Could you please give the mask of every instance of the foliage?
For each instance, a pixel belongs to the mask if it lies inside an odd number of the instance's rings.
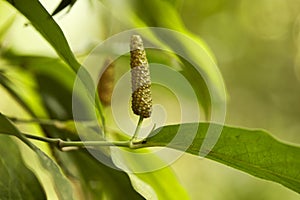
[[[50,145],[50,152],[44,152],[31,142],[11,118],[1,113],[0,118],[0,133],[2,133],[0,143],[0,173],[3,174],[1,181],[0,197],[6,199],[46,199],[45,185],[34,169],[27,167],[20,153],[23,142],[27,145],[34,153],[42,168],[48,172],[56,195],[59,199],[95,199],[101,198],[116,199],[123,198],[125,193],[127,199],[189,199],[189,196],[178,180],[170,166],[153,172],[133,173],[125,171],[118,161],[118,157],[112,148],[102,147],[96,149],[113,168],[101,163],[85,149],[78,149],[74,151],[62,152],[58,145]],[[72,107],[73,84],[76,77],[76,73],[81,65],[72,51],[63,32],[60,27],[39,1],[21,0],[7,0],[10,4],[27,18],[32,26],[44,37],[58,54],[59,58],[33,55],[23,55],[8,49],[4,49],[1,56],[9,64],[9,68],[4,67],[0,74],[0,83],[15,100],[29,113],[32,118],[49,118],[51,123],[40,123],[40,127],[45,137],[52,138],[59,138],[66,141],[79,141],[80,139],[73,122]],[[198,156],[208,153],[206,157],[263,179],[279,183],[300,194],[299,159],[300,147],[286,144],[275,139],[267,132],[260,130],[251,130],[243,128],[236,128],[207,122],[201,123],[168,125],[152,130],[151,134],[137,147],[142,149],[129,149],[129,145],[126,151],[135,152],[142,154],[149,153],[153,147],[167,147]],[[133,1],[117,16],[115,9],[111,11],[114,17],[122,21],[130,16],[126,23],[127,27],[155,26],[168,28],[176,30],[192,39],[209,55],[208,59],[197,54],[197,50],[174,36],[172,45],[160,41],[156,41],[157,35],[150,31],[146,37],[152,42],[171,49],[181,48],[189,58],[198,62],[203,76],[194,76],[195,72],[188,62],[181,57],[177,56],[177,60],[181,65],[180,73],[188,79],[196,91],[199,103],[202,107],[208,120],[212,104],[225,101],[223,81],[210,67],[210,63],[215,59],[211,52],[201,39],[191,33],[184,27],[176,7],[178,1],[143,1],[139,3]],[[211,151],[207,151],[201,148],[208,126],[215,130],[222,130],[219,140]],[[154,155],[151,160],[142,162],[124,154],[122,158],[128,162],[126,167],[138,167],[164,162]],[[31,81],[33,85],[18,85],[8,73],[12,72]],[[98,99],[96,99],[96,108],[99,113],[101,125],[105,127],[105,122],[108,118]],[[212,102],[205,80],[213,84],[213,89],[218,94],[217,102]],[[126,139],[126,135],[121,132],[117,134],[111,130],[107,131],[116,139]],[[92,103],[79,94],[75,94],[79,103],[85,105]],[[87,80],[84,84],[91,94],[94,90],[89,88],[91,76],[85,75],[81,80]],[[158,56],[161,61],[168,63],[172,62],[170,57]],[[82,120],[89,120],[89,112],[82,112]],[[76,1],[66,1],[62,0],[61,5],[66,2],[71,8]],[[88,132],[97,134],[100,130],[90,127]],[[113,3],[102,1],[104,6],[113,7]],[[152,7],[157,12],[147,9],[143,13],[143,7]],[[197,126],[195,138],[191,132]],[[57,8],[53,15],[59,12],[61,8]],[[17,142],[13,137],[20,139],[22,143]],[[179,128],[183,135],[177,135]],[[158,55],[150,55],[155,60]],[[30,99],[27,94],[32,94]],[[5,24],[5,30],[9,24]]]

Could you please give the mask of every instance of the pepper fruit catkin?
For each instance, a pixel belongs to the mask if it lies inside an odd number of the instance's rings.
[[[114,84],[114,73],[115,75],[114,67],[114,63],[111,61],[113,60],[109,58],[105,60],[104,67],[108,66],[102,74],[102,75],[98,83],[98,87],[97,87],[100,100],[104,106],[109,106],[111,102],[111,100]]]
[[[151,81],[150,76],[149,65],[146,57],[146,53],[144,49],[143,42],[139,35],[132,35],[130,43],[130,51],[131,59],[130,63],[131,67],[131,71],[132,93],[132,109],[135,114],[141,117],[146,118],[150,117],[152,109],[152,104],[151,89],[150,91],[151,85]]]

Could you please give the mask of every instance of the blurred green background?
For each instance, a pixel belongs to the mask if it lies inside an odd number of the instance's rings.
[[[182,1],[181,15],[188,29],[202,37],[212,50],[216,57],[226,85],[228,95],[226,123],[241,126],[267,129],[276,137],[289,142],[300,143],[300,80],[299,43],[300,35],[299,28],[300,1],[288,0],[238,0],[234,1],[218,0],[211,1]],[[254,199],[299,199],[299,196],[290,192],[278,185],[257,179],[211,162],[201,160],[195,166],[191,165],[188,173],[182,176],[183,180],[191,183],[188,188],[192,191],[198,190],[194,197],[206,199]],[[174,165],[184,170],[184,162],[191,158],[184,158]],[[189,178],[187,174],[194,174]]]
[[[300,144],[300,32],[300,0],[209,0],[174,1],[177,10],[186,28],[204,40],[211,49],[215,56],[226,85],[228,95],[226,123],[231,125],[266,129],[276,137],[287,142]],[[300,199],[299,195],[278,184],[264,181],[215,162],[193,156],[185,155],[172,165],[180,180],[193,199],[219,200],[230,199],[275,199]],[[126,11],[126,4],[135,4],[135,1],[122,2],[114,0],[107,6],[106,1],[96,1],[78,0],[68,14],[64,12],[54,17],[63,30],[75,54],[79,57],[85,54],[95,45],[114,33],[134,27],[127,27],[114,13],[122,13]],[[28,22],[23,18],[15,14],[14,10],[1,0],[0,5],[0,30],[4,30],[9,20],[14,20],[14,24],[5,34],[1,35],[1,47],[10,48],[22,54],[56,56],[52,49],[32,27],[23,25]],[[0,111],[11,115],[22,112],[20,107],[11,106],[12,100],[1,88]],[[49,12],[53,11],[60,1],[41,1]],[[143,8],[155,13],[151,8]],[[0,60],[0,64],[5,62]]]

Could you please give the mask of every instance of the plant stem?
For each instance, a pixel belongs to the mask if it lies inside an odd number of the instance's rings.
[[[23,133],[24,136],[30,139],[38,140],[41,141],[46,142],[57,147],[58,149],[62,150],[66,150],[66,148],[72,149],[87,148],[103,146],[115,146],[132,148],[133,149],[137,148],[141,148],[144,141],[143,140],[139,141],[136,139],[138,139],[138,135],[142,125],[143,120],[143,116],[140,116],[134,133],[132,137],[129,141],[65,141],[59,138],[51,138],[39,136]],[[49,119],[40,119],[36,118],[30,119],[22,119],[14,117],[8,117],[10,120],[16,123],[37,123],[43,125],[49,125],[54,126],[58,128],[62,128],[66,125],[64,124],[68,121],[61,121]],[[83,123],[89,123],[91,122],[87,121]]]
[[[133,135],[131,140],[136,140],[140,129],[144,118],[141,116],[139,118],[139,122],[138,120],[137,126],[135,130],[134,135]]]
[[[137,124],[135,131],[130,141],[130,148],[134,148],[134,147],[136,143],[136,141],[138,137],[137,137],[139,132],[144,118],[141,116],[140,115],[139,120]]]
[[[39,136],[23,133],[23,135],[30,139],[32,139],[41,141],[46,142],[55,146],[59,149],[62,150],[67,147],[75,147],[72,149],[96,147],[103,146],[113,146],[126,147],[130,148],[130,141],[65,141],[61,139],[57,138],[50,138]]]

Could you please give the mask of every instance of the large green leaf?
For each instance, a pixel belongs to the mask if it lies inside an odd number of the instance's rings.
[[[202,123],[189,123],[191,124],[174,125],[166,126],[156,130],[147,139],[144,145],[148,147],[161,146],[165,146],[186,152],[198,156],[202,153],[208,153],[206,157],[213,160],[246,172],[260,178],[273,181],[281,184],[299,193],[300,193],[300,175],[299,171],[300,167],[300,147],[283,143],[275,139],[268,133],[262,130],[253,130],[224,126],[216,124]],[[208,127],[217,131],[222,129],[222,132],[216,144],[211,151],[203,149],[201,153],[200,150],[202,143],[205,138]],[[186,149],[186,141],[192,141],[191,145]],[[196,126],[199,126],[195,138],[193,137]],[[176,137],[176,142],[170,142]],[[177,134],[180,127],[180,134]]]
[[[114,159],[114,163],[121,166],[134,172],[136,170],[144,170],[147,172],[129,173],[129,174],[135,188],[138,191],[147,199],[190,199],[186,191],[182,186],[175,175],[173,170],[169,167],[167,167],[167,164],[156,155],[152,153],[147,149],[142,149],[134,153],[143,154],[148,154],[147,159],[140,159],[131,151],[119,152],[117,149],[113,149],[112,157],[116,159]],[[152,165],[158,165],[165,166],[160,169],[150,170]],[[120,162],[117,158],[123,160]],[[150,169],[149,172],[145,169]],[[172,188],[172,190],[169,189]]]
[[[134,150],[126,149],[120,148],[122,149],[111,147],[111,153],[112,157],[115,164],[122,169],[130,171],[129,175],[133,184],[134,188],[138,191],[147,199],[189,199],[187,192],[180,183],[173,170],[160,158],[148,149],[139,149],[138,151]],[[125,141],[131,139],[116,131],[114,134],[116,140],[123,140]],[[143,157],[143,153],[147,155],[146,157]],[[156,167],[152,168],[152,166],[160,166]],[[170,187],[173,190],[169,190]]]
[[[0,198],[9,200],[26,199],[46,199],[46,195],[40,183],[33,172],[29,169],[27,167],[24,162],[22,157],[18,146],[9,136],[5,135],[0,135],[0,177],[1,175],[0,184]],[[1,126],[6,124],[1,123]]]
[[[59,198],[63,200],[66,199],[72,199],[73,197],[73,192],[70,184],[63,174],[61,172],[57,165],[43,152],[37,147],[25,138],[20,132],[4,115],[0,114],[0,133],[10,135],[16,136],[29,146],[31,149],[35,151],[42,166],[51,174],[53,183],[54,183],[55,189],[57,194]]]
[[[15,17],[15,15],[14,14],[9,16],[8,15],[9,12],[6,12],[7,8],[2,4],[6,4],[4,2],[0,2],[0,42],[2,43],[5,36],[8,32],[14,21]]]
[[[126,198],[135,200],[144,199],[139,193],[134,190],[131,184],[130,180],[125,172],[110,167],[105,165],[85,151],[71,152],[64,155],[69,157],[70,164],[76,165],[78,178],[83,186],[82,190],[83,189],[86,199],[89,195],[92,199],[96,199],[100,197],[107,199],[116,200],[124,198],[124,194],[126,194]],[[114,165],[108,156],[107,158],[107,162],[110,162],[110,165]],[[106,156],[102,154],[101,156]],[[98,154],[100,156],[99,151]]]
[[[20,132],[1,112],[0,114],[0,133],[14,136],[18,137],[21,140],[31,148],[34,148],[32,143],[31,142],[27,140],[27,138],[20,133]]]
[[[22,108],[32,115],[37,115],[40,117],[45,117],[45,113],[43,108],[40,103],[40,99],[36,91],[35,90],[35,85],[33,81],[32,82],[32,77],[28,70],[21,70],[19,71],[12,67],[11,65],[9,70],[5,69],[2,71],[0,71],[0,83],[14,99],[16,101],[22,106]]]
[[[190,199],[189,195],[185,189],[181,184],[178,179],[171,167],[166,167],[159,170],[151,172],[145,173],[141,173],[135,174],[136,177],[141,180],[147,185],[151,186],[151,187],[155,193],[153,194],[152,198],[148,198],[151,199],[182,199],[180,200]],[[139,188],[138,186],[135,186],[136,190],[141,192],[143,195],[143,191],[145,191],[147,187],[143,187]],[[172,188],[171,192],[170,189],[170,188]],[[172,191],[176,191],[177,192],[172,192]],[[134,179],[133,176],[132,179]],[[146,194],[145,197],[147,197]]]
[[[74,56],[61,29],[42,5],[39,1],[25,0],[7,0],[11,4],[29,20],[30,22],[41,34],[53,47],[57,53],[72,69],[76,71],[79,69],[80,65]]]

